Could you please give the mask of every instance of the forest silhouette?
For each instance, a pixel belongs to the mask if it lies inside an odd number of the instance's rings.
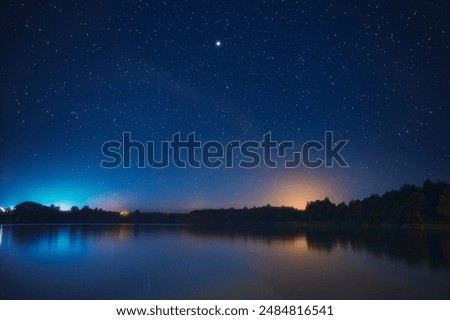
[[[269,204],[263,207],[195,210],[188,213],[177,213],[141,212],[137,210],[130,213],[107,211],[97,208],[93,209],[86,206],[81,208],[73,207],[68,211],[63,211],[55,205],[47,206],[29,201],[18,204],[12,209],[0,214],[0,223],[7,224],[60,223],[138,223],[191,224],[233,224],[289,222],[326,222],[344,224],[388,225],[427,224],[450,224],[450,184],[442,182],[433,182],[426,180],[421,187],[413,185],[404,185],[398,190],[389,191],[381,195],[374,194],[362,200],[352,200],[348,204],[344,203],[335,204],[327,198],[320,200],[308,202],[304,210],[300,210],[290,207],[274,207]]]

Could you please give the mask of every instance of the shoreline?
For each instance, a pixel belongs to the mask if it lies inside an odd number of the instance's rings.
[[[213,229],[227,229],[232,227],[241,230],[246,228],[251,229],[262,227],[289,227],[312,228],[352,229],[368,229],[391,230],[395,229],[410,230],[439,230],[450,231],[450,224],[444,223],[416,224],[404,224],[400,225],[388,224],[344,223],[346,222],[320,221],[276,221],[272,222],[225,222],[203,223],[183,223],[157,222],[153,223],[149,222],[75,222],[51,222],[19,223],[12,222],[0,223],[0,227],[7,226],[11,226],[15,227],[20,226],[119,226],[123,225],[130,226],[161,226],[196,227],[201,227]]]

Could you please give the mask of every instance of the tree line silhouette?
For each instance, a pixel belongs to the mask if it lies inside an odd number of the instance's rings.
[[[137,210],[130,213],[107,211],[97,208],[93,209],[86,206],[82,208],[73,207],[68,211],[63,211],[55,205],[47,206],[29,201],[18,204],[14,209],[0,214],[0,223],[156,223],[179,224],[218,224],[288,222],[304,222],[309,221],[366,224],[383,224],[396,225],[411,224],[450,223],[450,184],[442,182],[433,182],[426,180],[421,187],[413,185],[404,185],[400,189],[387,192],[380,196],[376,194],[362,200],[353,200],[348,203],[335,204],[327,199],[308,202],[304,210],[300,210],[290,207],[273,207],[269,205],[259,207],[236,209],[217,209],[195,210],[188,213],[144,213]]]

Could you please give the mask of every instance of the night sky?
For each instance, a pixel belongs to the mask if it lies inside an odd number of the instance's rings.
[[[73,205],[132,210],[186,211],[196,208],[238,207],[270,204],[303,207],[307,201],[328,197],[335,202],[347,201],[398,188],[405,183],[422,184],[425,179],[450,181],[450,1],[169,1],[30,1],[2,1],[0,5],[1,42],[0,59],[0,206],[9,207],[27,200],[69,208]],[[130,131],[135,140],[166,140],[179,131],[184,137],[193,131],[201,141],[260,140],[269,130],[275,140],[292,140],[299,144],[312,139],[323,141],[324,131],[333,131],[336,139],[349,139],[342,153],[350,167],[273,169],[262,166],[254,169],[165,168],[104,169],[100,167],[102,144],[109,140],[121,140],[123,131]]]

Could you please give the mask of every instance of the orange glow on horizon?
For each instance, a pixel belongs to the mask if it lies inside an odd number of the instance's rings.
[[[284,206],[293,207],[297,209],[305,209],[307,202],[324,199],[325,197],[329,197],[333,201],[335,194],[328,186],[318,181],[309,181],[299,180],[295,181],[291,180],[292,181],[280,181],[276,183],[267,198],[270,204],[277,206]]]

